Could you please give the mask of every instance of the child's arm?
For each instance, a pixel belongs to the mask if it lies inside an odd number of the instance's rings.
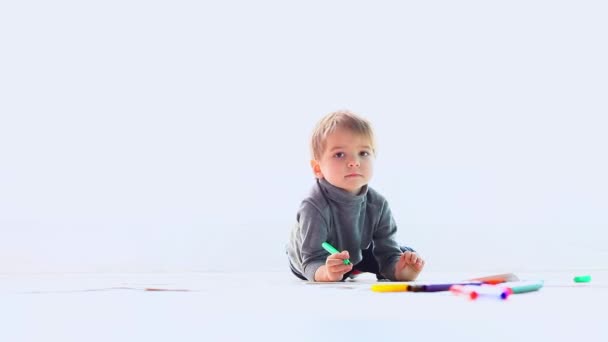
[[[341,281],[345,273],[349,272],[353,267],[352,263],[345,265],[344,262],[345,259],[349,259],[349,255],[348,251],[343,251],[340,253],[333,254],[327,257],[326,264],[321,266],[317,269],[315,273],[314,280],[318,282],[330,282]]]
[[[416,279],[423,268],[425,264],[425,262],[416,252],[407,251],[403,253],[395,265],[395,279],[398,281],[412,281]]]

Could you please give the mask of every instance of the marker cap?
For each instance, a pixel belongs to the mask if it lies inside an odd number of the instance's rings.
[[[574,278],[574,282],[581,283],[586,283],[591,281],[591,276],[589,275],[582,275],[580,276],[575,276]]]

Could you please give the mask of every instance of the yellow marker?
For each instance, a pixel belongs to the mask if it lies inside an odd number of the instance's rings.
[[[405,284],[395,283],[393,284],[374,284],[371,286],[371,290],[375,292],[404,292],[408,291],[408,284]]]

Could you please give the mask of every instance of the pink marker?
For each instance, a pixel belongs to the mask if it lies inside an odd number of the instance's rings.
[[[512,292],[508,289],[502,288],[489,285],[473,286],[469,285],[453,285],[450,289],[451,292],[458,295],[464,295],[469,297],[469,299],[474,300],[480,297],[501,299],[502,300],[506,300]]]

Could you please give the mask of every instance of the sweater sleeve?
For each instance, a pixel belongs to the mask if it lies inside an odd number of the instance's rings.
[[[318,208],[310,203],[304,203],[299,213],[298,220],[300,227],[301,254],[303,275],[310,281],[315,281],[314,277],[317,270],[320,266],[324,265],[328,254],[322,247],[322,243],[327,240],[329,224],[321,214]]]
[[[378,224],[373,236],[374,244],[374,255],[375,255],[379,265],[380,273],[385,277],[391,280],[395,281],[395,266],[402,253],[398,243],[395,239],[397,228],[395,221],[393,217],[387,201],[385,200],[382,207]]]

